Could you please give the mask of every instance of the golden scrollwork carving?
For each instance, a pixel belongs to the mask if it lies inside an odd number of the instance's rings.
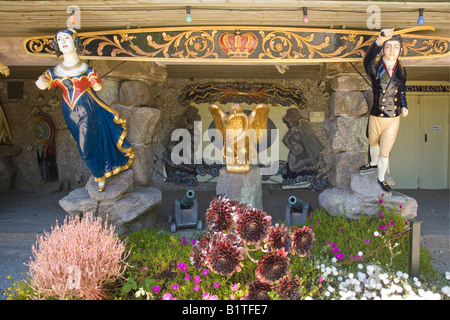
[[[205,58],[211,55],[216,58],[219,56],[214,51],[214,36],[217,31],[212,29],[211,33],[203,31],[190,31],[179,33],[174,36],[170,36],[165,32],[162,33],[163,39],[165,43],[160,44],[154,41],[151,35],[147,35],[147,42],[148,46],[157,50],[153,52],[155,55],[162,51],[165,58],[175,57],[178,58]],[[169,54],[169,48],[177,48],[176,53]],[[184,39],[184,50],[179,50],[178,48]]]

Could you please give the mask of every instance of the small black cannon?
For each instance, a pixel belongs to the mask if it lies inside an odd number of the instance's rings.
[[[195,194],[193,190],[188,190],[185,195],[181,200],[176,199],[172,209],[173,217],[169,215],[168,222],[171,223],[171,232],[176,232],[177,228],[182,228],[195,227],[199,230],[202,230],[202,221],[198,219],[198,205],[197,200],[193,198]]]
[[[307,215],[310,208],[309,203],[301,201],[292,195],[288,200],[289,204],[287,205],[286,210],[285,225],[288,226],[298,224],[303,226],[305,224]]]

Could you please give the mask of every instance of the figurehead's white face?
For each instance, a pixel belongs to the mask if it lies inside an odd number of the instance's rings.
[[[399,41],[395,40],[391,41],[388,41],[384,44],[383,55],[387,61],[393,62],[396,61],[400,53],[401,49],[401,45]]]
[[[63,54],[71,52],[75,52],[76,50],[73,37],[69,34],[63,32],[59,32],[61,33],[58,33],[56,39],[60,50]]]

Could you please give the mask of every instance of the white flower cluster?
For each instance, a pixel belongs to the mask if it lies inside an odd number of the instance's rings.
[[[441,292],[434,292],[424,288],[420,280],[416,277],[410,279],[408,274],[400,271],[393,273],[386,272],[378,266],[358,264],[358,273],[348,273],[339,269],[335,265],[327,266],[323,263],[315,267],[321,271],[320,280],[324,289],[323,293],[324,299],[357,300],[437,300],[450,297],[450,286],[447,285],[441,288]],[[445,278],[450,281],[450,272],[446,272]]]

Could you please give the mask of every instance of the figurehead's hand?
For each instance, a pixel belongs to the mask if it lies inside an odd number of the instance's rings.
[[[392,37],[394,32],[394,28],[390,29],[382,29],[379,36],[376,41],[377,41],[377,44],[381,46]]]
[[[403,107],[401,110],[402,112],[402,116],[405,117],[407,116],[409,111],[408,110],[408,109]]]

